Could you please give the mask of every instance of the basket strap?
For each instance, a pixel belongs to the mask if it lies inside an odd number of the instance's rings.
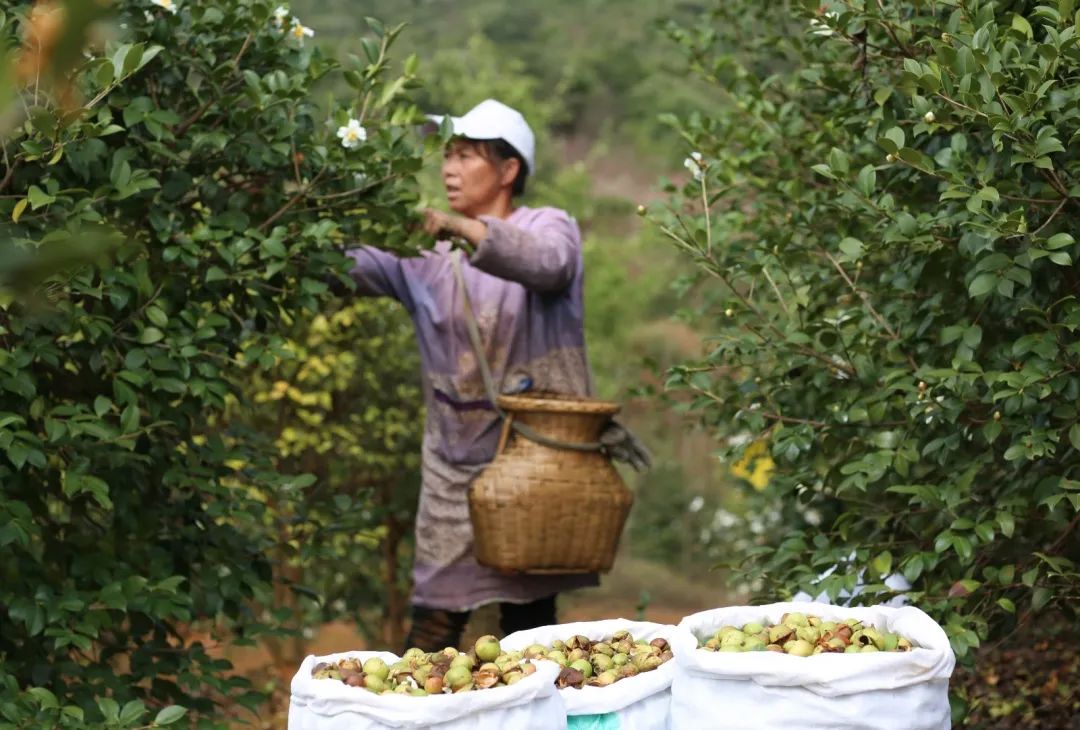
[[[499,406],[497,400],[497,390],[484,350],[470,295],[466,287],[461,265],[461,249],[455,249],[451,254],[451,262],[456,282],[462,293],[464,305],[463,309],[468,333],[474,350],[487,396],[494,410],[515,432],[532,441],[551,448],[585,452],[594,452],[603,451],[603,445],[598,442],[567,442],[547,437],[527,425],[509,417]]]

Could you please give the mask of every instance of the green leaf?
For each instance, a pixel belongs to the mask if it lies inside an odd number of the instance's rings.
[[[1013,535],[1015,527],[1015,522],[1012,514],[1007,512],[998,512],[997,517],[997,522],[1003,535],[1007,538],[1011,538]]]
[[[1068,434],[1071,445],[1078,450],[1080,450],[1080,422],[1073,424],[1070,428]]]
[[[847,155],[841,150],[835,147],[830,150],[828,161],[831,169],[840,174],[846,174],[849,170],[849,163]]]
[[[140,344],[153,344],[163,339],[164,335],[162,331],[155,327],[146,327],[140,334],[138,340]]]
[[[115,700],[109,697],[101,697],[96,700],[97,705],[106,722],[116,724],[119,720],[119,716],[120,706]]]
[[[1040,611],[1048,605],[1053,596],[1052,592],[1047,587],[1039,586],[1032,591],[1032,610],[1037,612]]]
[[[145,704],[139,700],[132,700],[125,704],[119,714],[119,720],[120,724],[125,726],[133,724],[141,718],[146,712]]]
[[[859,191],[866,197],[871,197],[876,187],[876,171],[874,167],[870,165],[866,165],[859,172],[856,185]]]
[[[146,309],[147,318],[155,325],[159,327],[165,327],[168,322],[168,318],[164,311],[155,305],[151,305]]]
[[[1064,251],[1056,251],[1049,254],[1048,259],[1055,264],[1063,266],[1070,266],[1072,263],[1071,255]]]
[[[848,237],[841,240],[839,244],[840,249],[850,260],[856,260],[862,255],[864,248],[862,242],[854,238]]]
[[[49,690],[43,687],[32,687],[27,690],[28,694],[35,699],[41,709],[45,710],[58,708],[59,704],[55,695]]]
[[[378,37],[383,37],[386,33],[385,27],[382,22],[375,18],[371,17],[365,17],[364,20],[372,30]]]
[[[1049,250],[1054,250],[1072,245],[1075,241],[1072,235],[1068,233],[1059,233],[1050,237],[1045,244],[1045,248]]]
[[[36,210],[44,206],[55,202],[56,198],[44,192],[41,188],[36,185],[31,185],[28,191],[28,199],[32,209]]]
[[[997,600],[997,604],[1004,610],[1011,614],[1015,612],[1015,605],[1009,598],[1002,597]]]
[[[970,284],[968,290],[970,296],[975,297],[982,296],[994,290],[998,282],[998,278],[995,274],[989,273],[984,273],[977,276]]]
[[[114,53],[111,60],[113,68],[113,77],[119,79],[124,75],[124,68],[125,60],[128,54],[132,49],[132,45],[128,44],[122,44]]]
[[[1025,35],[1029,39],[1033,39],[1033,30],[1029,22],[1022,16],[1018,14],[1014,14],[1012,20],[1012,29],[1016,30]]]
[[[99,418],[110,410],[112,406],[110,399],[99,395],[94,399],[94,411]]]
[[[893,127],[885,132],[885,138],[891,141],[897,150],[903,149],[906,141],[905,135],[902,129],[898,127]]]
[[[178,721],[186,714],[187,710],[184,706],[172,705],[166,707],[159,711],[154,721],[154,725],[159,726],[169,725]]]

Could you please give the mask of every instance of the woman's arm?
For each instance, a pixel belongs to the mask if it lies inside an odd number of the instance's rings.
[[[434,211],[430,212],[427,226],[447,234],[461,236],[476,248],[469,260],[473,266],[490,274],[519,283],[532,290],[543,293],[558,292],[570,285],[577,271],[581,243],[577,226],[564,211],[552,208],[542,211],[540,223],[535,227],[525,230],[497,218],[484,216],[474,219]]]
[[[357,285],[357,293],[362,296],[387,296],[397,299],[411,312],[413,308],[412,296],[407,283],[404,261],[394,254],[369,246],[362,246],[345,252],[354,262],[349,274]]]

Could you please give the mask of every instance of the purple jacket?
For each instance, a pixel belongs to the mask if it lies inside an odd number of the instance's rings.
[[[413,320],[420,349],[427,414],[422,459],[423,478],[417,517],[413,604],[449,610],[466,610],[495,601],[527,602],[571,588],[598,584],[596,575],[505,576],[477,564],[472,555],[472,533],[467,500],[468,485],[493,458],[501,426],[488,401],[463,314],[464,302],[452,271],[449,243],[444,241],[419,257],[403,258],[366,246],[349,252],[357,264],[351,273],[363,295],[394,297],[403,304]],[[462,267],[488,361],[497,385],[503,390],[514,389],[528,377],[532,389],[590,396],[593,387],[584,346],[583,267],[580,233],[575,222],[562,209],[518,207],[505,220],[482,216],[489,233]]]

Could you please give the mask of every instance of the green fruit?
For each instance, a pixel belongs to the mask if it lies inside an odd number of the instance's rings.
[[[614,666],[621,666],[627,664],[629,660],[628,654],[620,652],[613,655],[612,659]]]
[[[388,688],[384,678],[374,674],[365,674],[364,679],[364,686],[370,691],[378,693],[382,692]]]
[[[615,652],[614,648],[610,644],[603,642],[598,642],[591,647],[591,654],[602,654],[611,657]]]
[[[909,651],[913,648],[913,644],[908,639],[903,637],[899,637],[897,644],[897,651]]]
[[[812,644],[816,643],[820,638],[820,632],[818,628],[810,626],[796,628],[796,637]]]
[[[742,650],[740,645],[728,645],[726,646],[722,646],[717,650],[720,652],[741,652]]]
[[[873,645],[879,650],[883,649],[885,644],[885,636],[879,631],[873,627],[864,628],[864,635],[870,642]]]
[[[474,645],[474,651],[478,659],[482,662],[492,662],[501,654],[501,648],[498,639],[494,636],[490,635],[486,635],[479,638]]]
[[[782,624],[769,627],[768,631],[769,637],[769,643],[778,644],[782,644],[789,640],[794,635],[794,629],[788,626]]]
[[[571,665],[576,661],[583,660],[587,660],[589,656],[585,649],[578,648],[574,648],[567,657]]]
[[[760,633],[764,630],[764,626],[762,624],[755,622],[745,624],[742,628],[743,633],[750,635],[755,635]]]
[[[832,651],[842,651],[847,648],[847,643],[838,637],[831,637],[826,643],[827,647]]]
[[[466,665],[459,664],[457,665],[452,665],[443,678],[445,686],[449,686],[455,693],[465,686],[472,684],[472,677],[470,669]]]
[[[517,671],[511,671],[504,675],[503,682],[508,686],[512,685],[524,678],[524,673]]]
[[[593,665],[596,671],[600,673],[611,669],[615,666],[613,657],[603,654],[594,654],[591,659]]]
[[[632,643],[632,637],[629,631],[621,630],[613,633],[611,640],[614,642],[620,642],[624,640],[630,640]]]
[[[403,660],[409,661],[422,659],[427,655],[421,649],[414,647],[407,650],[402,657]]]
[[[796,612],[791,612],[783,615],[780,622],[792,627],[797,627],[808,626],[808,620],[805,614]]]
[[[638,667],[640,671],[650,671],[659,667],[664,661],[658,656],[655,655],[645,656],[642,662]]]
[[[861,647],[856,644],[850,644],[844,649],[844,653],[857,653],[861,651]]]
[[[547,659],[565,667],[569,664],[569,659],[563,651],[557,650],[548,652]]]
[[[765,649],[772,652],[780,653],[784,653],[784,650],[782,646],[775,644],[768,644]]]
[[[363,669],[365,675],[374,676],[382,680],[386,680],[389,674],[389,667],[381,658],[373,657],[364,662]]]
[[[460,653],[452,659],[450,665],[451,668],[460,666],[465,668],[470,671],[472,670],[475,665],[473,657],[468,654],[462,654]]]
[[[793,656],[806,657],[811,655],[814,650],[814,646],[809,642],[801,639],[797,639],[784,645],[784,649],[786,653]]]
[[[609,670],[600,673],[597,677],[597,681],[596,682],[597,686],[609,686],[620,679],[619,673],[613,670]]]
[[[741,633],[741,631],[738,627],[727,625],[723,626],[715,632],[714,636],[718,639],[722,640],[724,636],[729,633],[736,632]]]
[[[539,644],[533,644],[526,648],[523,653],[524,658],[545,658],[548,652],[547,648]]]
[[[582,673],[586,679],[593,675],[593,665],[586,659],[579,659],[571,662],[570,668]]]
[[[728,646],[739,646],[746,640],[747,636],[743,632],[736,630],[737,631],[728,632],[720,638],[720,642],[721,648]]]
[[[764,651],[767,645],[767,643],[754,636],[749,636],[744,641],[741,646],[742,651]]]
[[[873,644],[868,644],[870,645],[863,646],[860,653],[870,653],[877,652],[880,650]]]
[[[428,692],[423,689],[419,688],[411,688],[408,693],[410,696],[414,696],[419,697],[428,696]]]
[[[898,646],[900,637],[893,633],[886,633],[883,637],[883,644],[880,648],[885,651],[896,651]]]
[[[562,651],[566,649],[565,643],[561,640],[556,639],[551,644],[550,649],[558,651]]]
[[[830,621],[823,621],[820,627],[823,632],[832,632],[836,630],[837,626],[836,622]]]

